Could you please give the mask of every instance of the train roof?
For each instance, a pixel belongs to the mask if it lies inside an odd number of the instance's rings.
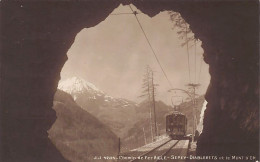
[[[186,115],[178,111],[173,111],[173,112],[166,114],[166,116],[171,115],[184,115],[184,116]]]

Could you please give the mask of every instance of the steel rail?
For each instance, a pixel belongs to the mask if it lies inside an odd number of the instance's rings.
[[[180,140],[179,140],[171,146],[166,152],[161,155],[162,157],[169,153],[170,150],[172,150],[172,148],[176,146]],[[164,160],[159,159],[154,162],[157,162],[162,161]]]
[[[138,156],[137,158],[130,161],[128,162],[134,162],[140,160],[140,157],[146,156],[148,154],[154,151],[163,146],[169,142],[173,140],[171,139],[158,146],[152,149],[147,152],[144,153]],[[180,141],[178,140],[176,143],[177,143]]]

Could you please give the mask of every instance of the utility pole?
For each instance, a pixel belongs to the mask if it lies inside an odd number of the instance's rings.
[[[190,87],[192,89],[191,96],[192,96],[193,110],[192,109],[193,115],[193,132],[192,141],[194,141],[194,138],[195,132],[197,128],[197,122],[196,107],[196,88],[201,85],[197,84],[191,83],[186,86]]]
[[[151,100],[150,85],[151,87],[150,82],[150,76],[151,70],[149,66],[147,66],[147,84],[148,98],[149,106],[150,110],[149,108],[150,112],[150,125],[151,133],[152,141],[154,141],[154,136],[152,122],[152,109]]]
[[[155,99],[156,87],[154,87],[159,85],[157,84],[155,84],[154,81],[154,73],[150,67],[148,66],[147,65],[145,76],[144,74],[143,84],[142,88],[145,89],[142,91],[142,95],[139,97],[146,97],[148,101],[148,103],[150,110],[150,121],[151,133],[152,141],[154,141],[156,136],[158,135],[158,131],[156,117],[156,106]]]
[[[118,156],[120,154],[121,150],[121,141],[119,137],[118,139]]]
[[[151,79],[152,93],[152,102],[153,106],[154,118],[154,124],[155,132],[155,136],[158,136],[157,127],[156,115],[155,100],[155,88],[153,75],[153,71],[151,71]]]
[[[145,132],[144,126],[143,128],[143,132],[144,136],[145,146],[147,144]]]
[[[151,69],[148,65],[146,68],[146,72],[144,76],[143,83],[143,84],[142,88],[144,89],[142,93],[144,93],[139,97],[147,97],[149,109],[150,125],[151,136],[151,140],[154,141],[153,123],[152,116],[152,110],[151,95],[151,81],[150,83],[151,77]]]

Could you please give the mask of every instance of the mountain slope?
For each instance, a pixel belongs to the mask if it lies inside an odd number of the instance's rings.
[[[109,127],[117,136],[121,138],[121,148],[123,151],[140,146],[144,144],[144,134],[146,137],[146,141],[151,142],[150,110],[150,107],[144,102],[137,105],[136,103],[125,99],[119,98],[113,98],[97,88],[92,84],[82,79],[78,78],[73,78],[63,83],[62,81],[59,85],[60,88],[62,88],[73,95],[76,103],[83,109],[89,112],[103,123]],[[160,101],[156,101],[156,117],[159,135],[165,133],[165,116],[174,110],[173,108]],[[185,102],[179,105],[179,111],[183,112],[187,116],[188,120],[188,129],[187,133],[192,133],[192,106],[193,108],[192,102]],[[202,96],[197,99],[197,116],[199,117],[204,97]]]
[[[146,137],[146,141],[148,142],[152,142],[151,130],[150,119],[150,105],[145,102],[141,102],[136,109],[136,114],[137,118],[136,122],[131,129],[130,128],[127,134],[129,136],[124,139],[125,143],[123,144],[124,146],[124,151],[135,148],[141,146],[145,144],[144,141],[145,141],[144,136]],[[167,105],[161,101],[156,101],[155,106],[156,104],[156,118],[157,122],[158,134],[164,134],[165,132],[165,115],[169,113],[169,112],[174,109],[172,107]],[[153,114],[152,116],[152,121],[153,119]],[[153,129],[154,132],[154,126],[152,129]]]
[[[134,102],[125,99],[119,98],[115,98],[106,94],[91,83],[88,82],[81,78],[75,77],[60,82],[58,88],[72,95],[76,103],[82,108],[90,113],[97,118],[102,122],[108,126],[113,132],[117,134],[117,136],[122,137],[126,136],[126,132],[132,127],[135,122],[136,118],[136,114],[135,110],[137,106]]]
[[[128,132],[128,137],[124,138],[125,143],[123,144],[124,148],[123,147],[124,151],[138,147],[144,145],[145,137],[147,142],[152,142],[151,128],[150,121],[150,108],[148,104],[144,102],[143,102],[136,108],[138,121],[137,119],[137,121],[134,125]],[[161,135],[165,133],[165,129],[166,125],[165,116],[174,110],[172,106],[169,106],[164,103],[160,101],[156,101],[156,116],[158,131],[158,135]],[[179,105],[177,111],[179,111],[183,113],[187,116],[188,121],[188,125],[187,134],[193,133],[192,132],[192,126],[193,120],[192,111],[193,105],[191,101],[187,102],[185,102]],[[199,119],[204,100],[204,96],[201,96],[197,98],[197,108],[196,112],[198,119],[198,123],[200,119]],[[152,127],[154,133],[154,126],[153,128]],[[152,117],[153,119],[153,114]]]
[[[75,162],[84,161],[93,161],[93,156],[110,155],[116,156],[118,149],[118,139],[116,135],[106,126],[93,116],[81,108],[75,103],[70,95],[62,91],[58,90],[57,91],[54,98],[54,102],[53,109],[56,111],[57,119],[49,131],[49,137],[66,159]]]
[[[79,94],[88,93],[89,95],[89,97],[100,96],[104,95],[104,92],[99,90],[96,86],[91,83],[88,82],[81,78],[77,77],[73,77],[59,83],[58,88],[59,89],[64,91],[70,94],[74,99],[75,100]]]

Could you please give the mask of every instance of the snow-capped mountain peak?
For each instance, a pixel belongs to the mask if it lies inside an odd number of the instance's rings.
[[[74,95],[84,93],[86,91],[90,93],[99,94],[104,94],[104,92],[100,90],[94,85],[92,83],[88,82],[85,80],[81,78],[77,77],[74,77],[67,79],[63,81],[60,81],[58,85],[58,89],[60,89],[74,96]]]
[[[70,94],[73,98],[80,106],[84,107],[86,101],[87,102],[92,103],[90,102],[98,103],[104,107],[112,107],[116,108],[119,107],[126,107],[134,105],[135,103],[131,101],[121,98],[115,98],[98,89],[95,85],[81,78],[77,77],[73,77],[63,81],[60,81],[58,85],[58,89],[59,89],[66,92]],[[90,107],[93,106],[92,104]]]

